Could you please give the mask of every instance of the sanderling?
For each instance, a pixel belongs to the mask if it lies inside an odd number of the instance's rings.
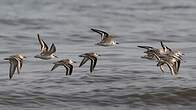
[[[97,43],[97,45],[104,46],[110,46],[118,44],[120,44],[114,40],[113,41],[113,37],[106,32],[101,30],[95,29],[92,28],[91,30],[95,32],[96,32],[101,35],[101,41]]]
[[[11,79],[12,78],[14,74],[16,69],[17,69],[17,73],[19,74],[23,64],[23,59],[26,58],[26,57],[20,54],[16,54],[16,55],[11,56],[8,58],[4,58],[4,60],[9,60],[10,65],[9,74],[9,78]]]
[[[159,66],[162,72],[164,72],[164,70],[162,66],[165,64],[167,65],[170,70],[171,74],[174,76],[176,76],[178,72],[180,67],[181,59],[179,59],[175,57],[171,54],[165,54],[165,55],[160,57],[154,53],[154,54],[158,61],[157,66]]]
[[[54,53],[56,52],[56,48],[53,42],[50,48],[50,50],[48,50],[48,46],[47,45],[44,41],[44,40],[41,39],[39,35],[40,34],[37,34],[38,40],[40,44],[41,48],[40,49],[40,54],[35,56],[35,58],[38,58],[46,60],[54,58],[58,58],[57,57]]]
[[[182,61],[183,59],[184,54],[183,54],[181,50],[177,49],[172,51],[168,54],[171,56],[175,57],[177,59]]]
[[[176,69],[178,73],[180,66],[180,65],[183,60],[183,55],[184,55],[181,50],[176,50],[172,51],[170,53],[166,54],[166,58],[167,57],[171,58],[169,60],[174,63],[176,63],[175,66],[176,64]]]
[[[156,56],[155,58],[154,53],[159,56],[161,56],[165,54],[167,54],[173,51],[170,49],[170,48],[163,44],[162,40],[160,43],[161,43],[162,48],[159,48],[159,49],[149,46],[137,46],[141,48],[148,49],[143,53],[145,53],[147,54],[141,57],[143,58],[152,60],[156,60]]]
[[[141,48],[148,49],[143,53],[146,53],[146,55],[141,58],[144,58],[152,60],[156,60],[158,61],[157,66],[159,66],[161,71],[164,72],[164,70],[163,66],[166,65],[167,65],[170,71],[173,76],[176,76],[179,70],[182,59],[183,60],[182,58],[184,54],[179,50],[174,50],[168,47],[161,41],[160,43],[162,48],[159,48],[159,49],[149,46],[137,46]]]
[[[91,60],[90,70],[91,74],[94,69],[96,65],[97,61],[97,56],[101,56],[99,54],[95,53],[86,53],[78,56],[80,57],[84,57],[79,66],[80,67],[84,64],[89,60]]]
[[[66,76],[69,75],[71,75],[73,71],[73,65],[71,64],[75,63],[76,63],[76,62],[69,59],[64,59],[59,61],[58,61],[52,64],[54,64],[54,65],[52,69],[50,70],[52,71],[59,66],[64,66],[66,69]]]

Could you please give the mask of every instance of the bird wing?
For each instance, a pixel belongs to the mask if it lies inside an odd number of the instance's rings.
[[[44,40],[41,40],[43,44],[43,47],[41,51],[43,52],[44,51],[48,51],[48,47]]]
[[[84,64],[90,59],[86,57],[84,57],[79,66],[80,67]]]
[[[160,62],[161,58],[154,52],[152,54],[154,55],[156,59]]]
[[[161,42],[160,42],[162,47],[165,52],[167,51],[165,50],[169,50],[171,53],[172,50],[170,48],[163,44],[162,40]]]
[[[13,59],[10,59],[10,63],[9,76],[10,80],[12,78],[15,72],[17,65],[17,61]]]
[[[60,65],[58,64],[54,64],[54,65],[51,70],[52,71],[58,67]]]
[[[175,69],[176,67],[176,74],[178,72],[180,67],[181,61],[179,59],[176,63],[175,61],[175,67],[176,65]]]
[[[56,48],[54,44],[54,42],[51,46],[49,51],[51,54],[56,52]]]
[[[101,35],[101,41],[104,37],[108,37],[110,35],[106,32],[101,30],[91,28],[92,31],[96,32]]]
[[[160,65],[160,69],[162,72],[163,74],[164,72],[163,65]]]
[[[65,66],[66,72],[66,76],[69,75],[69,70],[70,72],[69,68],[70,67],[66,65],[68,64],[63,64],[64,68]]]
[[[93,68],[94,69],[97,63],[97,58],[95,57],[93,57],[94,61]]]
[[[136,46],[142,48],[149,50],[152,49],[155,49],[153,47],[149,46]]]
[[[170,66],[172,65],[167,62],[165,62],[170,70],[171,73],[174,77],[176,74],[176,73],[174,69],[176,69],[172,66]]]
[[[89,59],[91,60],[90,71],[91,73],[93,71],[96,65],[97,59],[96,57],[90,57]]]
[[[44,41],[44,40],[41,39],[38,33],[37,35],[40,46],[40,50],[41,52],[46,51],[48,50],[48,46],[47,45]]]
[[[73,65],[69,64],[68,65],[70,70],[69,71],[69,75],[71,75],[73,71]]]
[[[91,60],[90,70],[91,74],[93,70],[93,66],[94,65],[93,61],[94,63],[93,59],[89,59]]]
[[[21,64],[21,59],[14,57],[13,56],[13,60],[16,62],[17,72],[19,74],[20,74]]]
[[[22,68],[23,64],[23,60],[20,60],[20,70]]]

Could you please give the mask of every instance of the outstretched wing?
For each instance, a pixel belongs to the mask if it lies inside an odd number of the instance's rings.
[[[44,44],[42,50],[40,51],[48,51],[48,47],[44,40],[41,40],[43,43]]]
[[[181,61],[179,59],[176,63],[176,68],[178,73],[180,67]]]
[[[40,46],[40,50],[41,52],[46,51],[48,50],[48,46],[47,45],[44,41],[44,40],[41,39],[39,34],[37,34],[38,39]]]
[[[170,70],[171,73],[174,77],[176,75],[176,71],[173,69],[176,69],[167,62],[165,62]]]
[[[58,64],[54,64],[54,65],[51,70],[52,71],[58,67],[60,65]]]
[[[13,58],[14,62],[16,62],[17,72],[19,74],[20,74],[21,64],[21,59],[14,57]]]
[[[63,66],[65,67],[66,71],[66,76],[69,75],[69,71],[70,71],[69,67],[65,64]]]
[[[136,46],[142,48],[149,50],[155,49],[153,47],[149,46]]]
[[[92,67],[94,67],[94,63],[93,59],[89,59],[91,60],[90,70],[91,74],[94,68]]]
[[[69,64],[68,63],[69,69],[69,75],[71,75],[73,71],[73,65]]]
[[[52,44],[49,51],[51,53],[55,53],[56,52],[56,48],[53,42]]]
[[[96,32],[101,35],[101,41],[104,37],[108,37],[110,35],[106,32],[101,30],[91,28],[92,31]]]
[[[9,76],[10,80],[12,78],[14,74],[17,67],[17,61],[14,59],[10,59],[10,63]]]
[[[93,57],[94,61],[93,67],[93,71],[95,67],[97,62],[97,58],[95,57]]]
[[[95,67],[97,62],[97,58],[95,57],[90,57],[91,63],[90,68],[90,72],[92,72],[93,71]]]
[[[86,57],[84,57],[79,66],[80,67],[84,64],[90,59]]]
[[[161,42],[160,42],[162,47],[165,52],[167,51],[165,50],[169,50],[171,53],[172,50],[170,48],[163,44],[162,40]]]

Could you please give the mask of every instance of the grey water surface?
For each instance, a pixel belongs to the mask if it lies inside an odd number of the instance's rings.
[[[196,14],[196,0],[0,0],[0,94],[0,109],[5,110],[37,109],[58,110],[196,110]],[[138,45],[147,45],[160,47],[160,40],[164,41],[166,45],[172,48],[181,48],[185,55],[178,76],[181,78],[175,79],[170,75],[168,69],[166,73],[162,74],[155,62],[139,58],[143,55],[143,49],[137,48]],[[39,47],[36,35],[39,32],[41,36],[49,45],[55,43],[57,50],[56,55],[60,58],[48,60],[35,59],[34,56],[39,53]],[[17,53],[21,53],[27,56],[22,69],[21,74],[15,74],[12,80],[8,79],[9,63],[2,59]],[[108,47],[103,47],[94,45],[100,40],[100,36],[96,33],[90,31],[90,27],[104,30],[112,34],[120,44],[116,46]],[[82,59],[77,56],[87,52],[96,52],[103,55],[99,57],[95,70],[91,75],[89,72],[90,61],[81,68],[77,67]],[[60,67],[51,72],[52,63],[63,58],[69,58],[78,62],[74,66],[73,75],[66,77],[64,68]]]

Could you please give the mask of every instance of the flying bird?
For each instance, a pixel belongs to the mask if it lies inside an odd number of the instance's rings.
[[[96,29],[91,28],[91,30],[101,35],[101,41],[97,43],[97,45],[104,46],[110,46],[118,44],[120,44],[114,40],[113,41],[113,36],[104,31]]]
[[[92,73],[96,65],[97,61],[97,57],[100,56],[99,54],[95,53],[84,53],[86,54],[79,55],[79,57],[83,57],[83,59],[80,64],[79,67],[80,67],[85,64],[88,60],[91,60],[90,71]]]
[[[164,44],[163,43],[161,40],[160,45],[161,43],[161,48],[156,48],[149,46],[138,46],[138,47],[146,49],[147,50],[143,53],[147,54],[142,57],[143,58],[144,58],[152,60],[156,60],[158,62],[157,65],[157,66],[161,68],[160,69],[163,73],[164,71],[164,70],[163,66],[165,65],[169,68],[170,72],[173,76],[176,76],[178,74],[182,60],[183,60],[182,58],[184,54],[179,50],[174,50],[170,48]]]
[[[161,47],[163,48],[156,48],[149,46],[138,46],[138,47],[146,49],[147,50],[143,52],[147,55],[145,55],[141,57],[147,59],[152,60],[156,60],[156,55],[155,57],[154,53],[160,57],[161,56],[172,52],[172,50],[170,48],[163,44],[162,40],[160,43],[161,43]]]
[[[176,76],[178,73],[180,66],[181,60],[176,58],[177,57],[175,57],[171,55],[167,55],[159,57],[159,56],[154,53],[154,54],[156,57],[158,61],[157,66],[159,66],[162,72],[164,72],[164,70],[162,66],[166,64],[167,65],[169,69],[171,74],[174,76]]]
[[[53,42],[51,46],[50,48],[51,49],[49,49],[47,44],[46,44],[44,40],[41,39],[39,34],[37,34],[38,39],[40,46],[40,54],[35,56],[35,58],[38,58],[46,60],[54,58],[58,58],[57,57],[54,53],[56,52],[56,48]]]
[[[76,63],[76,62],[69,59],[65,59],[58,61],[52,64],[54,64],[54,65],[52,69],[50,70],[53,71],[55,69],[59,66],[64,66],[66,70],[66,76],[69,75],[71,75],[73,71],[73,65],[71,64],[75,63]]]
[[[9,60],[10,66],[9,73],[9,77],[11,80],[17,68],[17,73],[19,74],[23,65],[23,61],[25,57],[26,59],[26,57],[20,54],[16,54],[16,55],[11,56],[7,58],[4,58],[4,60]]]

